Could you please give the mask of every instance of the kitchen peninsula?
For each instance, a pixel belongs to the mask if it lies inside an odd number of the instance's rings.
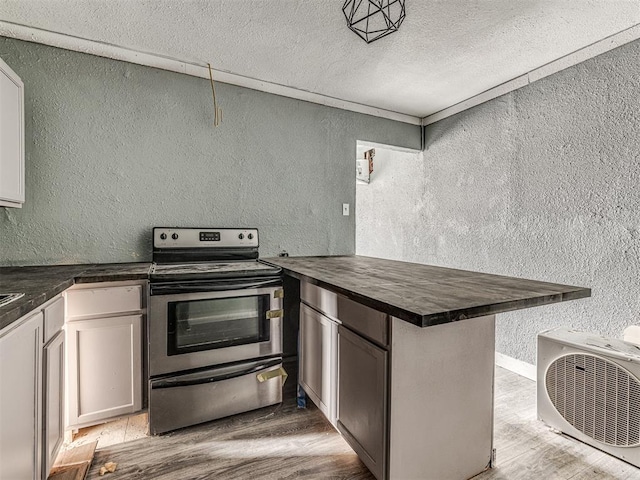
[[[467,479],[491,466],[493,457],[493,391],[495,332],[495,314],[591,296],[591,289],[467,271],[360,256],[334,256],[330,257],[290,257],[268,258],[263,261],[282,267],[285,274],[300,281],[300,383],[312,400],[343,435],[377,479],[432,478]]]

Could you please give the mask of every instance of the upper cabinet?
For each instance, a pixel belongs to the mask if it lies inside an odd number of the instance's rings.
[[[24,84],[14,71],[0,58],[0,206],[20,208],[25,201],[25,185],[24,174],[25,170],[24,153]]]

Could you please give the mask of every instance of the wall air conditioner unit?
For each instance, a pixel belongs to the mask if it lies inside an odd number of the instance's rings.
[[[640,348],[634,344],[588,333],[559,328],[538,334],[537,383],[537,404],[538,418],[551,427],[592,446],[640,467]]]

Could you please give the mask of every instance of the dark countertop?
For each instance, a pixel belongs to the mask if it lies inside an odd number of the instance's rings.
[[[328,257],[283,257],[260,259],[265,262],[282,267],[286,274],[344,295],[358,302],[407,321],[421,327],[426,327],[476,317],[582,298],[589,297],[592,290],[585,288],[441,267],[360,256],[332,256]]]
[[[282,267],[287,274],[310,282],[344,295],[354,300],[422,327],[430,326],[470,318],[587,297],[591,294],[591,289],[510,277],[360,256],[334,256],[330,257],[284,257],[260,259],[268,263]],[[4,328],[74,284],[148,279],[151,263],[124,263],[120,264],[100,264],[44,266],[0,267],[0,293],[25,293],[24,297],[0,308],[0,329]]]
[[[151,263],[126,263],[122,264],[100,264],[41,266],[0,267],[0,293],[25,293],[23,297],[4,306],[0,307],[0,330],[9,325],[43,304],[75,283],[85,283],[136,280],[144,280],[148,279]]]

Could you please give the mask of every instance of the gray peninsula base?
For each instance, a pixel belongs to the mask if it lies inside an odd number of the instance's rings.
[[[490,467],[493,448],[493,408],[495,316],[491,315],[467,321],[454,322],[427,328],[421,328],[394,317],[391,318],[389,440],[389,479],[415,479],[419,478],[448,479],[468,479]]]

